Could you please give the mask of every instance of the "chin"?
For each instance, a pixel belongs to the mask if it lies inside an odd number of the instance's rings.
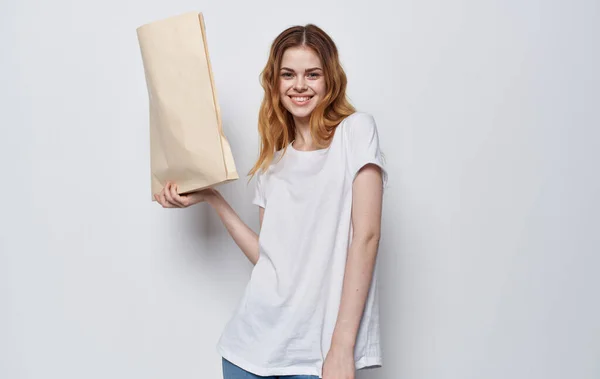
[[[302,118],[309,117],[311,114],[313,110],[314,109],[300,110],[293,110],[295,109],[289,110],[288,108],[288,110],[294,117],[298,118]]]
[[[300,118],[309,117],[313,111],[316,107],[317,106],[305,107],[300,107],[290,102],[288,104],[287,100],[284,105],[285,108],[295,117]]]

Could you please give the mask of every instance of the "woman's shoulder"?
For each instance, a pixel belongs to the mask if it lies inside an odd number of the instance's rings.
[[[371,113],[364,111],[356,111],[350,115],[346,117],[346,120],[350,120],[348,121],[354,120],[358,120],[366,118],[373,118],[373,116]]]
[[[359,136],[372,133],[373,130],[376,129],[376,123],[373,115],[368,112],[358,111],[346,117],[341,124],[342,129],[344,134],[349,138],[359,138]]]
[[[356,111],[344,119],[341,124],[345,129],[358,128],[363,127],[367,127],[375,124],[375,120],[373,115],[371,113],[362,111]]]

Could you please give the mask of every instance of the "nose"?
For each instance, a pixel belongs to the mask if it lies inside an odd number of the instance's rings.
[[[307,89],[304,77],[300,75],[297,76],[298,79],[295,81],[294,86],[294,90],[298,92],[302,92],[306,90]]]

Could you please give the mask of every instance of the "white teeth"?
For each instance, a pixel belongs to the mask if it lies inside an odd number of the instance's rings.
[[[309,97],[292,97],[292,99],[297,100],[295,101],[301,102],[306,101],[310,99]]]

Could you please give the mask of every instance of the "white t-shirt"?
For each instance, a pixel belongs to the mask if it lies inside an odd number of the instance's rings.
[[[259,257],[240,303],[225,328],[217,345],[217,351],[226,359],[245,370],[260,376],[299,375],[313,375],[322,377],[322,366],[329,350],[341,300],[347,253],[352,237],[351,209],[352,201],[352,182],[360,168],[371,162],[381,167],[385,186],[387,179],[379,146],[379,140],[375,120],[369,113],[357,112],[346,118],[337,126],[329,148],[311,151],[298,151],[290,143],[281,161],[277,162],[284,149],[276,152],[275,159],[266,172],[256,174],[256,191],[253,203],[265,208],[263,221],[259,236]],[[374,273],[358,333],[354,352],[356,369],[382,366],[382,352],[380,342],[377,272],[377,259]]]

